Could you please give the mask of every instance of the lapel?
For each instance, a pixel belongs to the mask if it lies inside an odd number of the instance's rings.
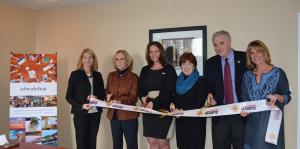
[[[99,77],[96,73],[96,71],[93,71],[92,75],[93,77],[93,93],[96,97],[95,92],[96,94],[96,90],[97,82],[99,85],[99,81],[97,81],[101,79]],[[90,83],[90,85],[91,85],[91,84]]]
[[[83,70],[81,70],[81,74],[84,80],[85,84],[89,85],[87,87],[89,87],[89,90],[91,88],[91,84],[90,84],[88,77],[86,74]],[[95,78],[93,78],[93,84],[95,80]],[[94,76],[93,76],[94,77]]]
[[[239,56],[238,58],[238,54],[237,56],[236,51],[233,50],[234,54],[234,58],[235,70],[235,78],[239,77],[241,70],[241,60]],[[238,83],[237,80],[239,79],[235,79],[235,86],[238,87]]]
[[[221,83],[219,85],[221,88],[220,89],[223,96],[224,89],[223,82],[223,75],[222,66],[221,57],[219,56],[218,55],[216,67],[217,73],[218,74],[217,77],[218,75],[217,82]]]

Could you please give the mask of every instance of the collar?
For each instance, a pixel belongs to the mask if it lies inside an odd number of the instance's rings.
[[[228,62],[230,62],[234,60],[234,51],[235,50],[231,49],[228,57],[226,58],[228,58]],[[225,58],[227,57],[221,57],[222,62],[225,62]]]
[[[127,68],[121,71],[119,70],[117,70],[119,78],[120,77],[121,77],[125,75],[126,75],[129,70],[128,66]]]

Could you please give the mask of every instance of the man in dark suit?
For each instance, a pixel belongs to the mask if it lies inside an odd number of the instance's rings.
[[[207,79],[211,81],[213,87],[213,91],[214,101],[217,105],[222,105],[240,102],[242,101],[241,96],[241,84],[243,73],[247,70],[246,65],[245,52],[236,51],[231,48],[231,39],[230,34],[226,31],[219,31],[213,34],[212,39],[213,45],[215,49],[216,55],[207,60],[205,66],[204,75]],[[212,131],[213,149],[231,149],[231,145],[235,149],[243,149],[244,143],[244,122],[243,118],[238,115],[232,115],[228,116],[224,116],[216,117],[212,118]]]

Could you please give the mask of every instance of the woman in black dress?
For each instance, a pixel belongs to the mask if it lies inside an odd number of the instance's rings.
[[[183,53],[180,57],[179,64],[181,68],[182,72],[180,74],[177,79],[176,86],[176,93],[174,103],[176,108],[182,110],[187,110],[198,109],[204,106],[209,90],[209,86],[203,77],[199,76],[199,73],[196,68],[197,62],[195,56],[191,53]],[[204,149],[205,144],[206,130],[206,118],[180,117],[176,119],[176,135],[177,147],[180,149]],[[172,106],[171,110],[173,111],[176,109]]]
[[[138,85],[138,95],[145,107],[156,110],[163,109],[168,109],[175,92],[176,78],[177,76],[174,68],[166,63],[165,51],[162,45],[158,42],[151,42],[147,45],[146,58],[148,65],[143,67],[141,71],[139,80]],[[161,119],[159,115],[143,114],[143,125],[144,135],[147,139],[151,149],[170,149],[169,138],[172,137],[173,132],[170,128],[173,118],[171,117],[162,117]]]
[[[78,61],[77,65],[77,69],[71,73],[68,83],[68,87],[66,95],[66,99],[72,106],[71,112],[74,116],[73,120],[75,129],[77,149],[96,149],[96,143],[97,135],[101,118],[102,108],[98,107],[92,107],[89,103],[88,98],[93,95],[95,98],[103,100],[105,97],[105,92],[104,88],[103,79],[101,73],[97,71],[98,67],[98,63],[97,58],[93,51],[90,49],[84,49],[81,54]]]

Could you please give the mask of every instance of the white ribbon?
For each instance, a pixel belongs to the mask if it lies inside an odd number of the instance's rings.
[[[142,113],[155,114],[165,116],[169,116],[192,117],[210,117],[230,115],[239,114],[243,111],[244,112],[252,113],[264,111],[271,111],[271,113],[265,138],[265,141],[273,144],[277,145],[278,136],[282,118],[282,111],[278,107],[274,106],[270,106],[266,104],[266,100],[249,101],[245,102],[236,103],[219,106],[198,109],[173,112],[168,112],[167,110],[163,110],[157,111],[155,110],[137,106],[126,105],[118,103],[110,103],[96,99],[92,98],[90,100],[90,104],[93,106],[108,108],[130,111]]]

